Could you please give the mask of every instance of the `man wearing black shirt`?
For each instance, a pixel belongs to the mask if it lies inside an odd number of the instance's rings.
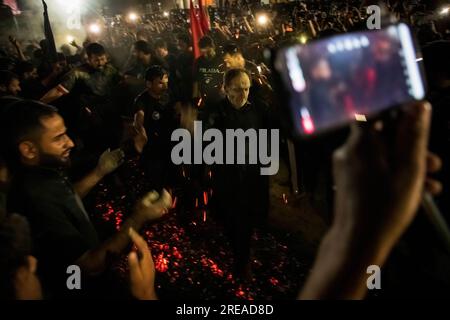
[[[251,75],[252,85],[249,97],[250,101],[254,102],[258,100],[268,103],[272,102],[273,98],[272,89],[265,75],[263,75],[263,71],[261,66],[257,66],[256,64],[249,60],[245,59],[241,50],[235,43],[230,43],[224,47],[223,52],[223,60],[224,66],[226,70],[237,69],[244,69]]]
[[[115,108],[113,98],[114,90],[122,79],[121,75],[113,66],[108,63],[108,59],[104,48],[99,43],[91,43],[86,49],[88,57],[88,63],[79,67],[73,69],[63,77],[63,81],[44,95],[40,100],[45,103],[51,103],[62,96],[72,93],[79,99],[82,117],[79,122],[75,123],[76,128],[82,127],[80,135],[87,149],[94,151],[99,151],[111,146],[117,142],[117,129],[120,124],[120,120],[118,112]]]
[[[210,37],[206,36],[199,40],[199,45],[202,55],[195,61],[194,70],[194,75],[193,98],[202,98],[204,104],[215,104],[223,97],[222,86],[223,74],[224,72],[221,57],[216,54],[214,41]]]
[[[134,48],[133,55],[136,59],[135,65],[130,69],[125,72],[125,75],[133,77],[138,79],[145,80],[145,75],[146,71],[150,66],[154,65],[158,65],[163,66],[164,62],[158,57],[154,53],[149,43],[143,40],[139,40],[134,44]]]
[[[132,115],[139,111],[143,111],[145,115],[144,125],[148,138],[148,142],[144,149],[142,157],[142,163],[153,189],[160,190],[168,181],[168,175],[171,161],[170,157],[171,149],[171,134],[177,127],[177,121],[173,102],[168,91],[168,71],[159,66],[151,66],[146,73],[146,85],[147,89],[137,97],[131,111]]]
[[[153,202],[159,196],[151,193],[139,202],[135,210],[124,223],[120,231],[105,242],[100,242],[83,205],[81,200],[103,177],[117,168],[123,162],[123,154],[121,150],[106,152],[102,155],[95,169],[84,178],[72,186],[64,171],[70,164],[70,152],[74,145],[71,139],[67,136],[64,121],[53,107],[30,101],[20,101],[8,110],[6,127],[9,162],[15,174],[8,200],[8,212],[16,212],[27,217],[31,227],[34,249],[33,255],[40,260],[39,272],[42,277],[44,287],[54,294],[60,294],[60,298],[70,293],[66,288],[67,268],[71,265],[80,266],[82,278],[82,288],[87,289],[92,282],[86,280],[103,273],[115,257],[122,253],[129,243],[128,231],[130,227],[138,231],[147,221],[160,217],[169,205],[170,196],[166,191],[157,202]],[[88,290],[77,293],[89,294]]]
[[[261,164],[250,164],[247,158],[245,164],[237,164],[217,165],[213,166],[214,176],[216,209],[223,220],[230,239],[235,256],[235,274],[246,279],[251,279],[250,246],[251,238],[254,227],[263,223],[268,212],[269,182],[267,177],[260,174]],[[246,70],[240,69],[232,69],[226,73],[224,83],[226,97],[216,105],[208,106],[202,116],[205,129],[215,128],[221,131],[224,135],[228,129],[242,129],[246,131],[250,129],[269,129],[271,117],[268,108],[264,105],[248,102],[251,83],[250,77]],[[249,155],[249,142],[246,138],[245,144],[246,159]],[[233,152],[236,156],[239,151]]]
[[[191,41],[188,35],[184,34],[178,35],[178,47],[179,53],[176,59],[177,64],[176,71],[176,79],[179,81],[180,97],[183,101],[191,98],[192,96],[193,70],[194,56],[191,49]]]

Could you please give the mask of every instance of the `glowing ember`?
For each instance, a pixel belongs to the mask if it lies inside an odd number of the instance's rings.
[[[275,237],[265,232],[256,232],[252,239],[256,246],[251,265],[255,280],[244,286],[241,280],[233,276],[233,255],[223,229],[215,220],[212,214],[206,219],[208,207],[211,201],[212,189],[208,188],[203,194],[199,204],[199,199],[187,198],[185,194],[180,192],[180,188],[174,188],[173,195],[174,201],[173,205],[174,209],[160,222],[147,225],[142,232],[149,245],[154,259],[158,294],[163,299],[175,299],[187,296],[199,299],[241,299],[245,300],[262,299],[292,299],[296,297],[301,283],[307,273],[308,267],[301,265],[284,244],[280,243]],[[124,164],[131,172],[126,181],[128,188],[119,190],[103,183],[91,192],[95,197],[95,207],[91,215],[92,221],[97,226],[115,232],[132,212],[136,200],[150,190],[146,176],[137,168],[138,159],[128,161]],[[128,277],[128,265],[125,255],[114,269],[125,281]],[[194,203],[201,206],[201,210],[181,212],[179,208]],[[181,217],[190,218],[182,221]],[[283,201],[288,198],[284,194]]]
[[[205,206],[206,205],[208,204],[208,195],[206,191],[203,192],[203,198]]]
[[[177,201],[177,197],[175,196],[173,201],[172,208],[172,209],[176,208]]]
[[[167,258],[165,258],[163,253],[160,253],[154,262],[155,264],[155,268],[157,271],[162,273],[167,272],[169,262]]]
[[[269,279],[269,281],[273,286],[277,286],[279,283],[279,282],[276,278],[272,277]]]
[[[288,204],[288,200],[286,194],[283,193],[282,196],[283,202],[286,204]]]

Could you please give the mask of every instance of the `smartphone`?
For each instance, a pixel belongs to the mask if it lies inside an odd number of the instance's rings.
[[[275,54],[272,62],[276,74],[279,96],[288,112],[294,136],[304,137],[319,134],[335,128],[344,126],[354,121],[364,121],[396,106],[413,101],[424,99],[426,93],[424,75],[420,62],[421,54],[416,48],[412,33],[407,25],[400,23],[377,30],[348,33],[313,41],[305,45],[295,45],[281,49]]]

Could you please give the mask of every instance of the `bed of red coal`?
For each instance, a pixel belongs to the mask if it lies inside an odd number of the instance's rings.
[[[201,300],[230,299],[257,300],[261,299],[282,300],[294,299],[303,283],[310,264],[305,261],[292,250],[287,235],[258,230],[253,234],[252,257],[253,280],[244,282],[234,278],[232,274],[233,255],[226,237],[221,226],[209,214],[208,203],[212,195],[211,189],[199,193],[197,198],[192,199],[192,209],[180,210],[179,197],[183,195],[183,190],[173,191],[173,208],[163,219],[147,226],[141,232],[147,240],[155,263],[157,292],[160,299],[197,299]],[[122,179],[116,178],[108,179],[97,186],[92,195],[95,205],[91,215],[94,223],[100,231],[119,229],[139,197],[149,191],[145,184],[146,179],[134,161],[128,161],[122,169]],[[125,281],[128,274],[126,256],[114,267]]]

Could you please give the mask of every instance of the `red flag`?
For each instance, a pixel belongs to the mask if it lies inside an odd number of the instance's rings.
[[[203,33],[205,34],[209,33],[210,29],[211,29],[210,24],[210,20],[209,15],[207,10],[207,6],[205,9],[202,4],[203,0],[198,0],[199,2],[199,11],[200,23]]]
[[[200,55],[200,50],[198,45],[198,41],[204,36],[200,23],[199,19],[197,17],[194,6],[192,0],[190,0],[190,23],[192,35],[193,43],[193,50],[195,59],[197,59],[201,54]]]

